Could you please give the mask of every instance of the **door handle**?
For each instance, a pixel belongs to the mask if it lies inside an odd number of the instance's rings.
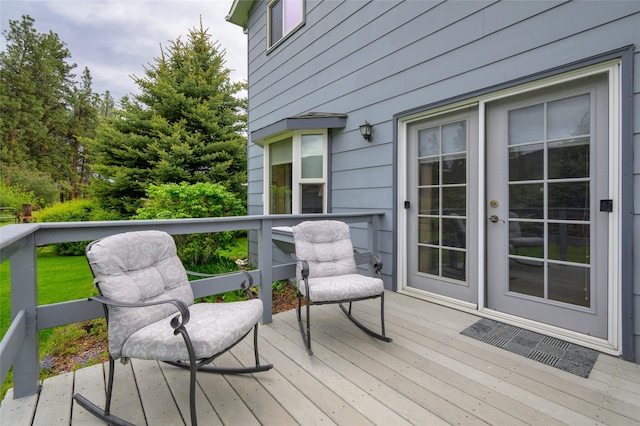
[[[495,223],[499,222],[506,223],[503,219],[501,219],[496,215],[491,215],[488,219],[490,222]]]

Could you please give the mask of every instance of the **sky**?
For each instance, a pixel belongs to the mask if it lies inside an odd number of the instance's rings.
[[[3,32],[9,29],[9,20],[20,20],[23,15],[34,17],[36,30],[40,33],[55,32],[65,44],[71,55],[69,62],[77,64],[74,72],[78,78],[86,66],[91,72],[93,92],[101,94],[108,90],[117,102],[123,95],[140,93],[130,75],[144,76],[144,67],[154,63],[154,58],[160,57],[160,45],[166,47],[180,36],[184,41],[190,29],[199,26],[200,16],[213,41],[219,41],[221,49],[225,50],[226,67],[232,70],[231,81],[241,81],[247,79],[247,37],[241,28],[224,20],[234,0],[211,0],[205,1],[185,0],[0,0],[0,26]],[[4,50],[6,45],[4,35],[0,40],[0,50]]]

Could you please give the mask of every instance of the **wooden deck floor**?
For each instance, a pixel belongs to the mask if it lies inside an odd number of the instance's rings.
[[[312,311],[313,357],[308,356],[302,346],[294,311],[276,315],[272,324],[260,327],[260,352],[265,361],[274,364],[274,370],[250,376],[226,376],[199,374],[197,405],[200,425],[267,425],[403,425],[476,424],[507,425],[529,424],[550,426],[556,424],[591,425],[640,425],[640,366],[601,353],[589,378],[584,379],[458,334],[479,318],[474,316],[391,292],[386,298],[387,332],[395,341],[385,343],[369,338],[349,322],[335,305],[319,306]],[[151,361],[135,361],[125,366],[118,362],[115,397],[111,411],[137,424],[160,425],[181,425],[189,422],[187,379],[185,371]],[[11,390],[0,407],[0,425],[91,425],[100,423],[72,402],[72,394],[78,391],[96,402],[104,399],[104,365],[97,365],[45,380],[40,395],[12,401]],[[218,363],[226,365],[251,362],[250,338]],[[357,310],[360,317],[377,323],[375,302],[360,302]]]

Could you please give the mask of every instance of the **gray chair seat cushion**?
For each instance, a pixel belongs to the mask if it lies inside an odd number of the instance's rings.
[[[262,300],[254,299],[249,301],[224,303],[200,303],[189,306],[190,319],[186,327],[194,347],[196,358],[207,358],[227,348],[239,340],[245,334],[261,319],[263,311]],[[135,332],[127,339],[122,348],[122,357],[145,359],[155,359],[165,361],[180,361],[189,359],[187,349],[183,338],[180,334],[175,335],[169,321],[177,314],[172,314]]]
[[[358,274],[348,274],[344,275],[334,276],[312,277],[308,278],[309,286],[309,297],[314,302],[320,302],[362,298],[379,295],[384,291],[384,285],[381,279]],[[298,285],[302,294],[305,294],[305,284],[304,280],[299,280]]]

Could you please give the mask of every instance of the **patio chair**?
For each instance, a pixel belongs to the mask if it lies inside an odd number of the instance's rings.
[[[376,276],[372,277],[358,273],[348,225],[342,222],[330,220],[307,221],[293,227],[293,233],[297,265],[296,270],[298,293],[297,317],[302,338],[309,355],[313,355],[311,348],[310,321],[310,305],[337,304],[353,323],[372,337],[388,342],[393,340],[385,335],[384,310],[384,286],[381,277],[382,261],[374,253],[370,256]],[[353,302],[380,297],[381,333],[376,333],[354,318],[351,311]],[[303,294],[306,300],[306,331],[303,325],[301,301]],[[345,308],[347,302],[349,307]]]
[[[114,235],[90,243],[86,249],[86,256],[93,274],[95,283],[100,295],[89,299],[103,304],[108,327],[109,369],[105,408],[102,409],[79,394],[73,395],[77,403],[108,424],[125,425],[129,423],[111,414],[110,409],[114,377],[115,360],[120,359],[125,363],[130,358],[163,361],[173,365],[189,369],[190,412],[192,425],[196,425],[195,397],[196,371],[203,371],[224,374],[250,373],[269,370],[273,366],[260,364],[257,341],[257,327],[263,311],[262,301],[255,299],[230,303],[194,303],[194,296],[184,268],[178,257],[174,240],[169,234],[159,231],[139,231]],[[244,368],[219,368],[207,365],[241,341],[253,328],[255,365]],[[252,277],[245,272],[245,279],[240,286],[251,296]]]

